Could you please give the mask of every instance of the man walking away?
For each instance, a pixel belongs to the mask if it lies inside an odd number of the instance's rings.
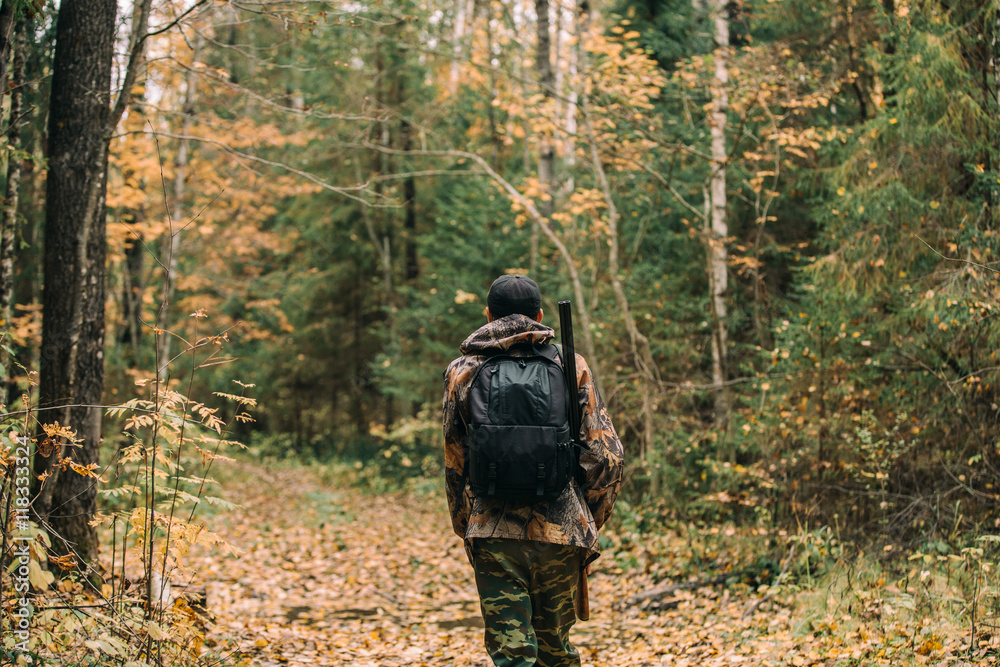
[[[555,331],[544,325],[538,284],[523,275],[501,275],[492,285],[487,296],[486,324],[461,343],[462,355],[446,368],[443,413],[447,496],[454,530],[463,539],[475,574],[485,625],[485,646],[497,667],[560,667],[581,665],[579,654],[568,638],[576,617],[575,605],[582,569],[599,556],[598,531],[610,515],[620,487],[623,465],[623,449],[583,356],[575,355],[581,427],[570,439],[566,411],[567,384],[560,374],[563,359],[550,343]]]

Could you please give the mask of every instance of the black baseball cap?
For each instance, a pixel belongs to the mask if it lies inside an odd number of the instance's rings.
[[[487,305],[493,318],[497,319],[509,315],[517,313],[533,318],[537,316],[541,306],[541,299],[539,287],[533,280],[523,275],[505,274],[497,278],[490,287],[487,298]]]

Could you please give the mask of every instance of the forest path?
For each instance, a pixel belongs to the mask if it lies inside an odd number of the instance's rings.
[[[460,540],[449,532],[444,497],[362,494],[358,490],[324,485],[310,468],[270,468],[240,462],[240,476],[224,484],[226,498],[242,507],[219,515],[209,526],[240,552],[234,557],[206,555],[193,565],[207,586],[209,609],[217,619],[211,637],[221,642],[230,637],[252,655],[251,665],[395,665],[445,662],[444,656],[470,656],[450,664],[480,665],[481,627],[476,592]]]
[[[238,556],[200,554],[190,563],[208,588],[208,608],[217,619],[208,639],[219,650],[232,645],[251,665],[352,665],[357,667],[411,665],[487,666],[476,590],[461,541],[452,534],[443,493],[373,495],[323,484],[313,468],[272,468],[243,462],[234,464],[237,475],[224,483],[225,496],[242,507],[214,516],[209,525],[240,552]],[[646,665],[704,666],[746,664],[755,665],[925,664],[929,658],[903,646],[881,647],[863,634],[832,631],[814,634],[784,606],[766,605],[744,620],[743,615],[752,601],[715,589],[676,594],[677,607],[667,611],[614,610],[613,603],[653,584],[641,569],[621,571],[611,557],[601,558],[591,579],[592,620],[577,625],[572,634],[586,665],[624,667]],[[937,652],[930,664],[964,664]],[[662,557],[671,559],[669,545],[660,542]]]

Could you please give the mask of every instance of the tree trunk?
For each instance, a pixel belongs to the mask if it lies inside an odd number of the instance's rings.
[[[404,224],[405,242],[405,282],[412,285],[419,275],[419,265],[417,249],[417,222],[416,199],[416,179],[412,174],[405,178],[403,183],[405,216]],[[409,151],[412,147],[412,127],[408,120],[403,119],[401,129],[403,151]]]
[[[394,273],[392,259],[393,245],[396,239],[395,228],[395,216],[387,211],[379,209],[383,233],[383,276],[386,286],[385,305],[390,344],[393,349],[398,349],[398,331],[395,313]],[[392,396],[387,393],[384,397],[384,425],[388,431],[395,419],[395,404]],[[381,145],[392,146],[392,135],[389,121],[386,117],[381,124]],[[380,175],[390,174],[393,168],[387,154],[382,154]],[[378,100],[395,109],[391,91],[379,95]],[[393,66],[390,60],[390,67],[381,69],[379,79],[381,82]],[[380,181],[376,186],[376,191],[380,196],[384,193]],[[365,392],[369,391],[366,385]]]
[[[137,211],[136,216],[132,221],[124,252],[125,258],[122,269],[122,330],[118,337],[119,344],[128,346],[128,368],[135,368],[138,364],[143,325],[142,319],[143,297],[146,285],[143,270],[146,250],[141,232],[138,230],[141,212]],[[147,31],[151,0],[144,0],[133,5],[131,44],[130,80],[122,83],[131,85],[136,79],[144,51],[140,43]],[[144,116],[141,104],[137,104],[124,87],[115,103],[115,108],[109,121],[109,127],[116,127],[127,104],[132,104],[129,116],[133,130],[142,126]]]
[[[123,73],[121,87],[114,101],[113,109],[104,129],[105,144],[110,144],[114,132],[128,105],[132,99],[132,91],[141,65],[144,61],[145,51],[144,47],[148,32],[148,23],[151,10],[152,0],[135,0],[133,7],[132,23],[128,50],[129,58]]]
[[[137,228],[141,218],[138,213],[136,218],[129,223],[130,230],[124,250],[124,260],[122,268],[122,325],[118,338],[119,345],[128,346],[127,354],[129,368],[134,368],[138,365],[140,344],[142,337],[142,301],[145,288],[143,276],[145,253],[142,234]]]
[[[8,165],[5,197],[0,212],[0,326],[9,327],[11,318],[14,286],[14,241],[17,231],[17,209],[23,162],[14,152],[21,150],[21,132],[24,94],[25,60],[28,49],[28,43],[24,33],[29,29],[30,21],[21,21],[15,39],[15,49],[14,66],[10,88],[11,92],[11,106],[8,133]],[[5,402],[11,372],[9,355],[4,350],[0,350],[0,392],[0,402]],[[0,49],[0,86],[6,87],[6,42]],[[12,5],[11,1],[7,0],[0,11],[0,35],[7,28],[6,15]]]
[[[116,0],[63,0],[58,16],[48,131],[48,170],[46,196],[42,344],[40,367],[40,406],[42,421],[68,424],[75,429],[81,445],[62,452],[61,447],[41,448],[35,457],[35,474],[53,473],[38,489],[34,509],[58,537],[54,546],[58,552],[76,552],[87,564],[97,559],[97,531],[88,524],[96,509],[96,479],[69,472],[59,473],[52,465],[62,453],[83,465],[98,463],[103,385],[105,226],[105,199],[108,155],[107,128],[109,122],[111,70],[115,32]]]
[[[727,288],[727,259],[726,238],[728,234],[726,211],[726,119],[728,108],[727,84],[729,79],[728,68],[729,28],[725,0],[712,0],[711,8],[716,47],[714,53],[715,70],[711,90],[710,130],[711,134],[711,170],[709,190],[709,216],[710,228],[706,230],[708,263],[707,270],[709,288],[712,330],[711,350],[712,354],[712,379],[716,424],[723,425],[727,422],[730,409],[728,391],[726,386],[727,350],[726,306],[725,299]]]
[[[642,392],[643,404],[640,415],[643,422],[643,435],[640,445],[640,457],[644,460],[652,439],[654,408],[660,384],[659,372],[656,368],[648,338],[640,332],[635,322],[624,286],[621,281],[622,269],[620,264],[619,217],[611,186],[601,160],[600,152],[590,113],[589,99],[584,88],[579,96],[581,115],[595,176],[602,193],[607,211],[608,237],[608,275],[618,308],[629,336],[633,361],[645,384]],[[586,24],[581,16],[581,24],[577,39],[579,47],[578,62],[581,69],[586,71],[587,65],[586,54],[582,46]]]
[[[44,250],[42,241],[44,222],[44,180],[35,172],[36,166],[44,163],[44,132],[22,134],[22,146],[31,157],[23,162],[22,186],[25,196],[19,203],[21,222],[19,233],[23,243],[23,249],[16,253],[14,258],[13,291],[12,304],[38,304],[41,300],[40,292],[43,281],[43,263]],[[40,369],[41,345],[32,345],[18,350],[26,368]],[[34,86],[31,78],[35,55],[33,45],[29,45],[26,55],[26,80],[24,85],[26,92],[31,92]],[[16,386],[8,384],[8,405],[12,405],[20,395]],[[32,405],[38,405],[37,384],[29,396]],[[34,120],[29,113],[26,125]]]
[[[530,98],[529,77],[524,65],[527,61],[528,55],[524,40],[516,39],[510,52],[501,49],[500,58],[509,58],[512,83],[517,83],[522,99]],[[524,136],[522,143],[522,168],[524,174],[530,174],[533,167],[532,142],[532,125],[528,118],[524,117],[519,120]],[[528,274],[532,276],[536,273],[539,261],[540,225],[534,217],[530,217],[531,230],[529,243]],[[515,16],[509,11],[504,14],[510,19],[507,28],[517,34],[523,33],[527,28],[527,23],[523,21],[523,12]],[[494,165],[496,172],[502,173],[501,165]],[[495,84],[492,89],[497,90]]]
[[[472,22],[471,17],[474,11],[474,0],[455,0],[455,15],[453,20],[452,59],[449,83],[449,90],[453,94],[457,91],[459,80],[460,61],[464,50],[463,41],[466,31],[466,24]]]
[[[494,47],[494,28],[493,24],[494,12],[491,5],[488,1],[483,8],[485,16],[484,27],[484,32],[486,40],[486,51],[489,56],[490,67],[488,67],[490,98],[487,108],[492,154],[490,162],[492,166],[502,172],[501,155],[503,148],[503,141],[498,131],[498,122],[497,111],[494,105],[498,88],[497,81],[497,68],[493,67]]]
[[[566,93],[562,115],[563,130],[565,138],[563,154],[564,166],[563,170],[565,181],[560,187],[560,194],[573,192],[575,188],[573,173],[575,162],[575,147],[574,143],[577,132],[577,107],[579,94],[575,86],[571,85]],[[578,43],[575,48],[569,49],[566,75],[571,82],[576,80],[578,73],[583,45]],[[570,29],[576,31],[578,41],[585,38],[579,31],[579,25],[582,17],[578,11]],[[563,13],[561,7],[558,12],[560,20],[557,24],[558,33],[563,33],[562,20]],[[557,81],[557,90],[562,94],[564,87],[561,83]]]
[[[549,0],[535,0],[537,27],[536,72],[544,101],[542,107],[544,114],[550,111],[549,104],[553,98],[555,81],[553,72],[551,50],[549,7]],[[552,183],[554,179],[555,147],[550,133],[546,132],[539,137],[539,155],[538,178],[542,192],[541,202],[539,209],[543,216],[550,220],[554,209]]]
[[[182,223],[185,213],[187,170],[189,159],[190,142],[187,138],[192,132],[197,86],[197,75],[193,66],[199,59],[200,44],[196,36],[192,57],[192,66],[187,72],[185,80],[185,95],[182,110],[182,123],[175,163],[174,186],[174,198],[169,229],[169,236],[163,245],[163,256],[160,264],[165,267],[164,286],[156,326],[161,333],[157,333],[156,344],[157,375],[160,382],[165,382],[169,374],[172,335],[168,332],[171,322],[171,305],[177,273],[180,250]]]
[[[14,0],[4,0],[0,6],[0,82],[6,84],[7,78],[7,70],[12,42],[12,36],[14,32],[14,26],[16,18],[15,4]]]

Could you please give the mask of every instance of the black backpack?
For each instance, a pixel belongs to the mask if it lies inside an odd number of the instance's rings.
[[[470,413],[468,458],[466,462],[472,489],[477,497],[528,504],[557,498],[575,474],[578,460],[569,422],[567,383],[554,345],[529,345],[516,346],[526,354],[517,357],[506,352],[491,353],[475,372],[469,390]]]

